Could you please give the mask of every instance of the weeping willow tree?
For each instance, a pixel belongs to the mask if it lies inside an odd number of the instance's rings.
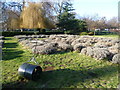
[[[28,7],[25,7],[21,14],[21,18],[20,16],[21,20],[21,24],[20,27],[23,28],[31,28],[29,29],[34,28],[42,28],[42,29],[46,28],[50,28],[50,29],[55,27],[55,24],[54,26],[53,22],[50,17],[51,16],[49,11],[48,13],[48,10],[44,7],[47,7],[45,5],[49,6],[45,3],[40,2],[42,3],[36,3],[30,2],[28,5]]]

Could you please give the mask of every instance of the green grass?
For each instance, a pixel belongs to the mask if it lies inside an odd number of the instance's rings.
[[[30,59],[32,55],[29,51],[22,46],[17,43],[17,39],[16,39],[12,37],[7,37],[5,41],[5,45],[3,49],[3,61],[1,61],[2,65],[2,79],[3,87],[5,88],[10,87],[19,88],[117,88],[118,82],[118,66],[117,64],[113,64],[110,62],[103,60],[99,61],[87,56],[80,54],[76,52],[61,52],[56,54],[46,55],[40,55],[36,58],[43,70],[43,72],[40,79],[37,81],[33,81],[29,80],[19,77],[18,72],[18,70],[19,66]]]
[[[118,35],[94,35],[97,37],[103,37],[114,38],[120,38],[120,36]]]

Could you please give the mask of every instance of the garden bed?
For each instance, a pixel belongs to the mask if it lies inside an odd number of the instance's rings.
[[[2,78],[3,88],[48,88],[117,88],[118,84],[118,64],[114,64],[108,61],[102,60],[96,60],[93,58],[89,56],[84,55],[80,53],[72,51],[61,51],[53,54],[47,55],[41,55],[40,53],[36,59],[39,63],[43,70],[43,72],[40,79],[37,82],[33,81],[22,78],[18,76],[18,71],[17,71],[20,65],[29,60],[32,55],[31,51],[25,48],[19,43],[18,42],[16,38],[10,37],[6,37],[6,38],[3,50],[3,60],[1,61],[2,63]]]

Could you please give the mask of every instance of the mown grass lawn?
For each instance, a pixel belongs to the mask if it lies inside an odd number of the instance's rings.
[[[115,34],[117,35],[114,34],[112,35],[95,35],[95,37],[104,37],[111,38],[115,38],[119,39],[120,37],[120,35]]]
[[[32,54],[16,41],[18,40],[12,37],[6,37],[5,44],[3,50],[3,61],[1,61],[2,65],[2,80],[3,88],[9,88],[7,87],[16,88],[117,88],[118,82],[118,66],[117,64],[113,64],[110,62],[104,60],[98,61],[100,60],[96,60],[88,56],[86,56],[76,52],[62,52],[54,54],[48,55],[40,55],[36,58],[43,70],[43,72],[40,79],[37,81],[33,81],[29,80],[19,77],[18,73],[18,69],[20,65],[29,60],[32,56]]]

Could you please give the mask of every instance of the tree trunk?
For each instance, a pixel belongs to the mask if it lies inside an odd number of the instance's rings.
[[[95,35],[95,29],[94,31],[94,37]]]

